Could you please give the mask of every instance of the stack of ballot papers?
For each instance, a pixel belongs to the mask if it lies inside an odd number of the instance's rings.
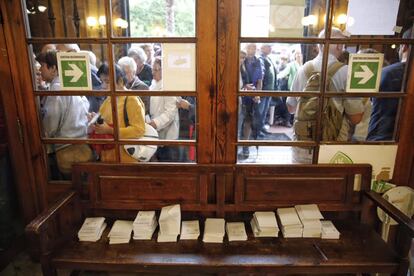
[[[322,236],[321,234],[322,239],[339,239],[340,237],[340,232],[339,232],[331,221],[321,221],[322,229]]]
[[[222,243],[224,238],[225,232],[225,220],[220,218],[207,218],[205,222],[204,234],[203,238],[203,242],[208,243]]]
[[[80,241],[86,241],[95,242],[99,240],[100,239],[103,232],[106,227],[105,218],[103,217],[90,217],[86,218],[83,224],[78,233],[78,237]]]
[[[113,225],[108,235],[109,239],[109,244],[120,244],[129,243],[130,240],[133,227],[133,221],[117,220]]]
[[[320,220],[324,218],[323,217],[317,205],[315,204],[308,204],[306,205],[296,205],[295,208],[303,226],[303,235],[301,235],[305,238],[317,238],[321,237],[321,224]]]
[[[156,218],[155,211],[139,211],[133,223],[133,233],[134,231],[133,239],[138,240],[151,240],[152,236],[154,232],[157,227],[158,223]]]
[[[194,220],[192,221],[183,221],[182,224],[181,229],[180,240],[197,240],[200,234],[199,222],[198,220]]]
[[[177,204],[168,206],[162,208],[159,220],[160,229],[159,229],[157,242],[176,242],[177,238],[180,233],[181,219],[181,213],[180,206],[181,205]]]
[[[276,220],[275,213],[271,211],[272,212],[254,212],[253,217],[250,222],[254,236],[257,237],[276,237],[278,236],[279,230]]]
[[[281,208],[277,209],[277,213],[281,224],[281,228],[283,236],[286,238],[295,238],[302,237],[302,233],[303,227],[295,209],[295,208],[291,207],[293,208]]]
[[[229,222],[227,223],[226,224],[226,230],[229,242],[234,241],[246,241],[247,239],[247,235],[245,230],[245,226],[243,222]]]

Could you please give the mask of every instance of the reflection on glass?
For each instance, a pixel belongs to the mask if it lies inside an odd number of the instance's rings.
[[[294,89],[293,85],[293,81],[298,73],[300,68],[304,63],[317,57],[318,53],[318,46],[314,44],[300,44],[278,43],[243,43],[239,46],[241,50],[239,63],[240,65],[240,89],[245,91],[254,90],[277,91],[301,91],[304,89],[298,90]],[[308,91],[319,92],[318,87],[310,87]]]
[[[237,162],[240,163],[272,164],[293,164],[295,163],[308,164],[312,163],[312,159],[313,151],[311,148],[305,148],[282,146],[284,147],[266,146],[239,146],[238,149]],[[306,153],[305,158],[299,158],[298,153],[300,153],[303,149]]]
[[[114,63],[118,64],[127,76],[127,81],[126,88],[133,90],[156,90],[179,91],[196,91],[196,60],[195,56],[196,48],[194,43],[185,43],[181,44],[173,43],[150,43],[148,44],[118,44],[114,46],[115,58]]]
[[[126,1],[112,0],[113,32],[114,36],[139,37],[195,37],[195,0],[143,0],[139,1],[131,0]]]
[[[85,1],[59,0],[54,0],[50,1],[24,1],[26,4],[26,9],[31,37],[80,37],[84,38],[91,37],[106,37],[106,20],[105,15],[104,0]]]
[[[326,0],[310,1],[302,1],[262,0],[242,0],[241,33],[242,37],[315,37],[325,27],[326,7]]]

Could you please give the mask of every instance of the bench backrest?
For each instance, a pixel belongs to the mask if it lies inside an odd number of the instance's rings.
[[[263,210],[269,210],[298,204],[317,203],[322,211],[359,211],[361,207],[361,191],[369,189],[371,177],[371,165],[365,165],[254,165],[213,165],[191,164],[187,165],[161,164],[118,164],[86,163],[73,165],[73,184],[80,193],[84,204],[90,209],[109,210],[140,210],[159,209],[166,205],[180,203],[183,211],[206,212],[215,212],[219,217],[228,212],[237,212]],[[356,191],[353,186],[358,186]]]

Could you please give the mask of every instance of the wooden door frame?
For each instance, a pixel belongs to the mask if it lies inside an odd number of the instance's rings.
[[[16,53],[18,53],[16,42],[13,37],[14,24],[18,25],[19,20],[10,13],[9,5],[11,1],[2,1],[0,5],[3,22],[0,26],[0,45],[1,55],[0,66],[1,70],[0,79],[0,91],[4,106],[9,146],[10,157],[15,183],[17,187],[19,204],[23,221],[28,224],[45,206],[42,203],[42,191],[35,180],[34,172],[31,161],[32,159],[30,154],[31,150],[29,140],[27,133],[27,123],[25,109],[22,95],[17,92],[22,90],[19,75],[20,66],[17,66]]]

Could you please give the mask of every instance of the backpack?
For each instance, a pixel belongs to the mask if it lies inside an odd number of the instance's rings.
[[[298,106],[294,124],[295,135],[297,140],[306,140],[308,141],[316,139],[316,125],[319,106],[318,108],[319,97],[299,97],[298,102]],[[334,102],[334,98],[325,98],[321,123],[322,129],[322,140],[327,141],[336,141],[340,131],[344,117],[344,112],[340,113]],[[320,91],[321,81],[321,72],[316,72],[311,62],[307,62],[304,66],[304,70],[307,82],[303,91],[306,92],[311,92]],[[335,62],[328,67],[327,81],[328,85],[327,91],[337,91],[336,87],[333,85],[332,78],[344,64],[339,62]]]

